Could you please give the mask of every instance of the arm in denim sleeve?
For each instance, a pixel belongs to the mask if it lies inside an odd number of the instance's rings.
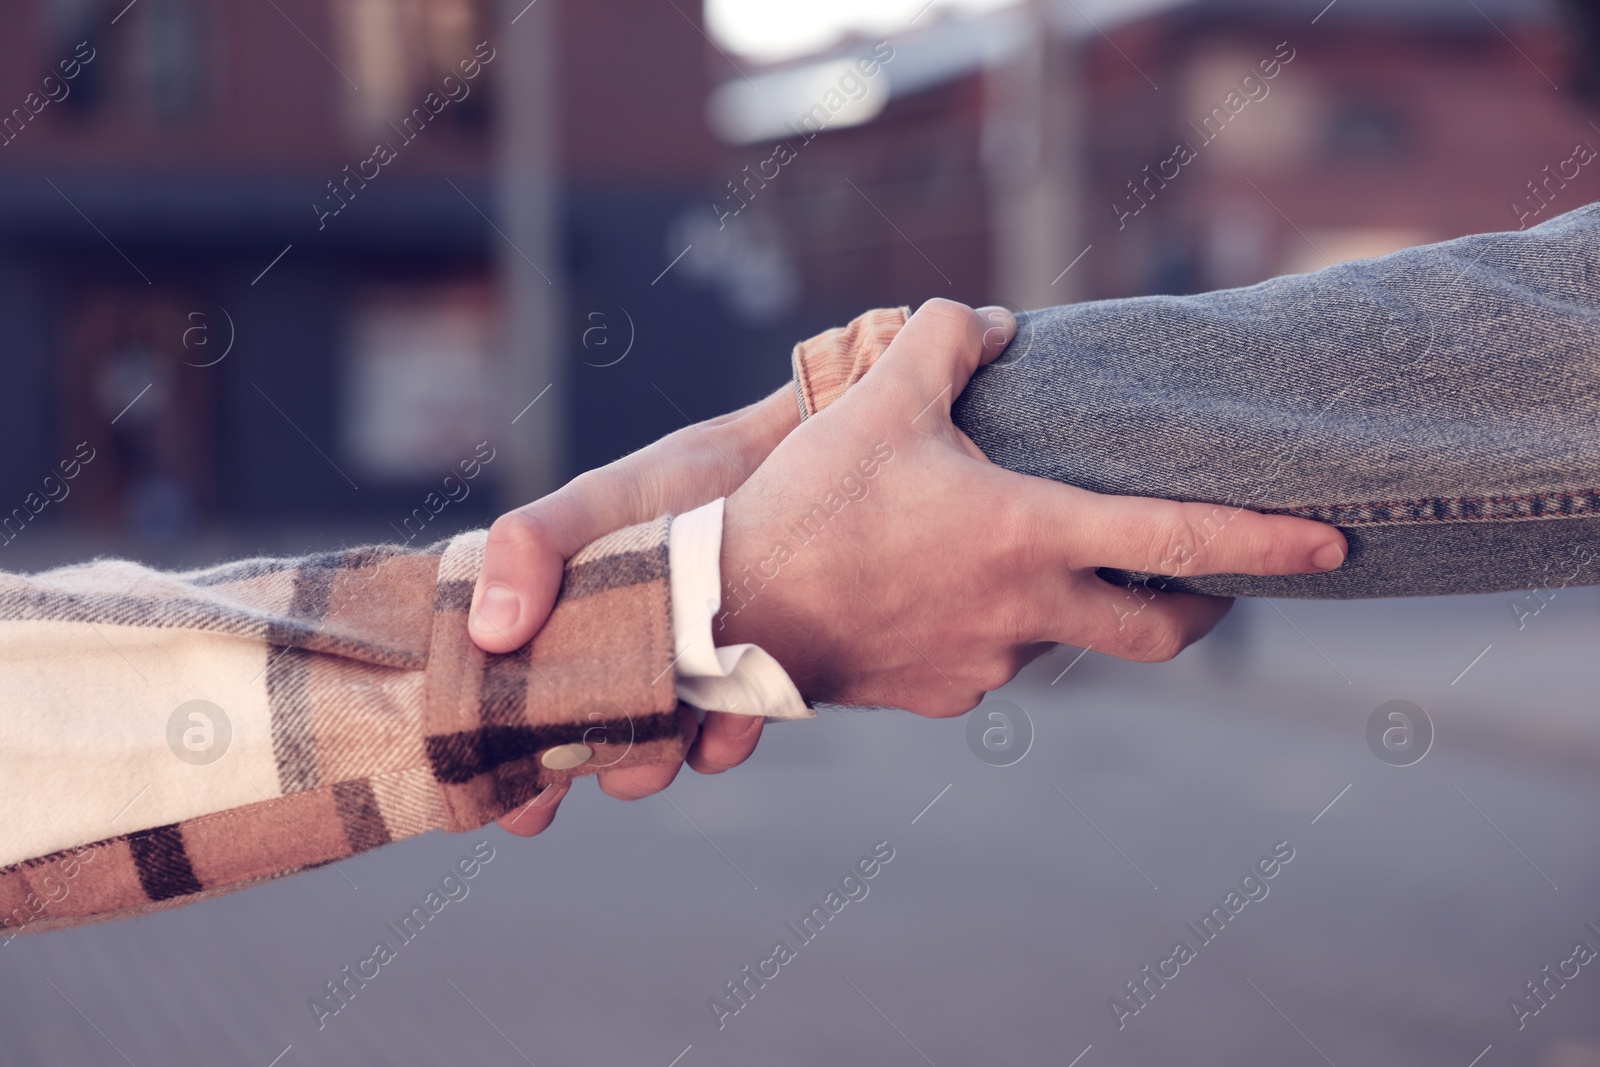
[[[1352,555],[1339,571],[1303,577],[1170,579],[1161,586],[1228,595],[1335,597],[1436,594],[1600,582],[1600,205],[1590,205],[1525,231],[1477,235],[1217,293],[1093,302],[1021,314],[1017,338],[997,362],[979,371],[955,406],[955,420],[994,461],[1012,469],[1106,492],[1219,503],[1208,537],[1225,537],[1233,508],[1292,514],[1335,523],[1348,535]],[[815,410],[866,371],[903,312],[870,312],[861,329],[833,331],[798,346],[795,356],[802,411]]]

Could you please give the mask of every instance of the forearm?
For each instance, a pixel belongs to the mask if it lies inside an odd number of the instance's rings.
[[[1347,532],[1353,553],[1343,568],[1328,574],[1265,579],[1230,577],[1171,582],[1171,587],[1226,594],[1343,597],[1481,591],[1545,584],[1547,565],[1560,566],[1565,584],[1600,581],[1587,544],[1600,538],[1600,210],[1597,205],[1525,232],[1477,236],[1221,293],[1099,302],[1024,314],[1010,351],[975,376],[955,407],[955,420],[997,464],[1104,492],[1204,501],[1331,521]],[[1230,509],[1223,508],[1202,537],[1226,537]],[[844,358],[818,345],[836,367]]]
[[[539,504],[560,507],[568,501],[585,512],[582,522],[569,518],[565,521],[586,531],[630,525],[637,514],[682,513],[733,492],[802,420],[792,386],[786,385],[746,407],[683,428],[615,462],[582,474]]]
[[[8,823],[0,847],[1,927],[61,925],[152,909],[315,866],[431,829],[471,830],[526,802],[545,788],[597,769],[682,758],[682,742],[675,724],[665,518],[602,539],[571,560],[558,608],[530,646],[501,656],[479,652],[468,638],[465,613],[484,547],[481,530],[423,550],[359,549],[291,560],[254,560],[187,574],[163,574],[125,563],[104,562],[33,576],[0,575],[0,685],[8,695],[0,732],[0,792]],[[600,761],[573,760],[580,744]]]

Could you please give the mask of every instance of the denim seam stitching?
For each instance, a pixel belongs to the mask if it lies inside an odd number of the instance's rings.
[[[1342,525],[1554,519],[1600,515],[1600,488],[1573,492],[1510,496],[1442,498],[1260,509],[1265,513],[1290,515]]]

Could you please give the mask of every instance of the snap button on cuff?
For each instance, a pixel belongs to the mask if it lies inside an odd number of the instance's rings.
[[[576,742],[551,748],[542,755],[540,761],[547,768],[554,770],[565,770],[577,767],[588,761],[593,755],[592,749],[587,745]]]

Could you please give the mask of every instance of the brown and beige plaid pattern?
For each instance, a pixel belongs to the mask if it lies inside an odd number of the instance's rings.
[[[109,560],[34,576],[0,575],[0,649],[34,629],[71,624],[179,644],[201,633],[258,645],[264,668],[253,681],[270,723],[270,761],[263,757],[264,774],[276,777],[276,795],[150,826],[148,807],[133,806],[121,825],[129,831],[91,841],[61,840],[60,850],[0,868],[0,942],[18,928],[42,929],[135,914],[196,900],[324,864],[428,830],[469,831],[514,809],[556,783],[608,767],[681,760],[685,748],[676,726],[666,517],[597,540],[569,562],[557,609],[527,647],[507,655],[482,654],[467,636],[467,610],[486,541],[482,530],[427,548],[369,547],[291,559],[256,559],[185,574],[165,574]],[[571,764],[581,744],[593,754],[575,767]],[[71,806],[74,796],[52,797],[48,805]]]

